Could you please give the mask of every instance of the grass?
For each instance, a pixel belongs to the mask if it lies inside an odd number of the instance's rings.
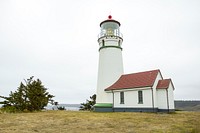
[[[46,112],[22,113],[15,113],[11,114],[7,113],[0,113],[0,133],[37,133],[35,132],[48,133],[93,133],[107,132],[114,133],[144,133],[142,132],[149,133],[200,133],[200,112],[188,112],[180,111],[173,114],[149,113],[135,113],[129,112],[131,113],[126,112],[116,113],[101,113],[78,111],[44,111]]]

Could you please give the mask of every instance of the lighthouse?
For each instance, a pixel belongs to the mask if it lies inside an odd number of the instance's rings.
[[[122,49],[122,45],[123,39],[122,35],[120,31],[120,22],[117,21],[113,19],[111,15],[109,15],[107,20],[102,21],[100,24],[100,34],[98,35],[99,53],[99,64],[98,69],[97,90],[97,97],[95,106],[95,111],[111,111],[113,107],[113,97],[112,93],[108,93],[104,90],[117,81],[123,73],[123,68]]]
[[[99,112],[175,112],[174,101],[174,91],[175,89],[171,79],[164,79],[159,69],[152,70],[134,73],[124,74],[123,70],[122,49],[122,44],[123,40],[122,35],[120,32],[120,23],[112,18],[111,14],[107,20],[101,22],[100,27],[101,31],[98,37],[99,51],[99,64],[98,69],[97,92],[97,96],[96,103],[94,106],[94,111]]]

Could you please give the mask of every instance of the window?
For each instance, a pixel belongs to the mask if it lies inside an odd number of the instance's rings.
[[[120,42],[121,43],[119,39],[118,44],[118,46],[120,46]]]
[[[138,102],[139,104],[143,104],[143,95],[142,91],[138,91]]]
[[[124,104],[124,92],[120,92],[120,104]]]
[[[102,40],[102,46],[105,46],[105,42],[106,41]]]

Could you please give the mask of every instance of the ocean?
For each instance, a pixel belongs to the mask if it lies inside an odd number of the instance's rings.
[[[79,111],[81,104],[60,104],[58,105],[48,105],[44,108],[47,110],[58,110],[58,107],[62,107],[66,110],[71,111]]]

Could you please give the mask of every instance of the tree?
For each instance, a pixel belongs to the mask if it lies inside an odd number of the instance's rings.
[[[94,96],[90,96],[90,100],[88,100],[87,98],[86,103],[81,103],[80,110],[87,110],[92,111],[93,109],[93,107],[96,103],[96,94],[92,95]]]
[[[3,108],[6,108],[11,107],[17,110],[18,111],[24,111],[26,110],[31,111],[35,111],[43,109],[49,103],[53,103],[53,102],[52,98],[55,97],[47,92],[47,88],[44,87],[39,79],[35,80],[33,80],[33,76],[26,80],[25,79],[25,84],[21,82],[19,87],[18,88],[15,92],[11,92],[8,97],[0,96],[0,98],[6,99],[2,102],[0,102],[0,104],[3,104]]]

